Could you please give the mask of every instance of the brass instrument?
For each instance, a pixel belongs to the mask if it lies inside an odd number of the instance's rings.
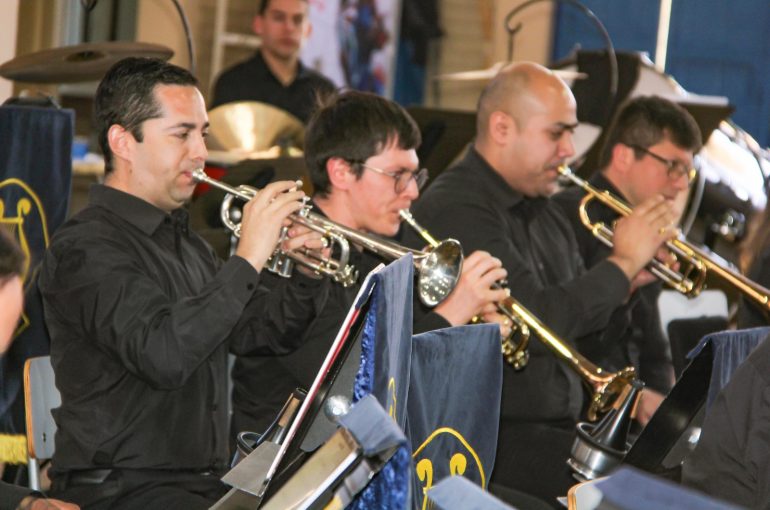
[[[512,341],[513,333],[503,340],[503,353],[505,360],[517,370],[525,367],[529,357],[527,350],[528,340],[532,333],[582,378],[593,391],[587,414],[589,421],[595,421],[600,414],[604,414],[624,392],[625,388],[637,380],[634,367],[628,367],[613,373],[607,372],[587,359],[571,346],[557,336],[536,317],[515,299],[510,296],[497,304],[498,310],[515,324],[523,338],[517,345]]]
[[[705,287],[706,276],[709,272],[717,276],[758,305],[766,312],[770,312],[770,290],[747,278],[738,272],[722,265],[713,259],[709,253],[687,241],[682,233],[678,232],[677,237],[666,242],[666,247],[685,268],[677,271],[654,257],[648,266],[649,271],[674,289],[689,297],[696,297]],[[601,222],[592,222],[587,213],[587,204],[595,199],[624,217],[629,215],[632,209],[624,201],[605,190],[599,190],[575,175],[568,166],[562,165],[557,169],[561,175],[582,188],[588,194],[580,201],[579,212],[581,221],[597,238],[608,246],[613,247],[613,231]]]
[[[417,289],[421,301],[427,306],[434,306],[441,302],[454,288],[459,278],[463,261],[462,248],[456,240],[450,239],[439,242],[424,251],[414,250],[385,239],[349,228],[311,211],[311,206],[306,204],[301,210],[288,216],[290,220],[322,234],[329,245],[337,245],[338,258],[334,259],[318,251],[305,249],[286,252],[277,247],[266,267],[270,271],[285,277],[290,277],[295,262],[311,269],[317,274],[327,276],[344,286],[351,286],[357,279],[358,271],[348,263],[350,250],[349,241],[356,244],[387,259],[396,259],[408,253],[412,253],[418,280]],[[204,182],[227,192],[220,209],[223,223],[231,230],[236,237],[240,237],[240,224],[231,219],[231,204],[236,197],[247,202],[256,196],[258,190],[244,185],[235,187],[211,178],[201,168],[193,171],[193,178],[199,182]],[[401,211],[401,217],[410,217],[408,211]]]
[[[590,421],[595,421],[598,416],[606,412],[623,392],[625,388],[636,380],[635,368],[627,367],[617,372],[609,373],[598,367],[583,356],[572,347],[559,338],[528,310],[512,297],[508,296],[505,300],[496,303],[499,312],[509,318],[516,326],[515,331],[502,340],[502,351],[504,359],[517,370],[523,369],[527,364],[529,357],[527,349],[529,339],[532,332],[555,354],[564,361],[586,382],[593,392],[587,415]],[[402,216],[433,248],[439,243],[423,228],[418,224],[407,211],[402,211]],[[514,334],[521,337],[518,344],[513,341]],[[495,288],[502,288],[502,284],[496,283]]]

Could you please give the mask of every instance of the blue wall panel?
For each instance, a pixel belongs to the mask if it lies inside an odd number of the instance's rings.
[[[770,38],[766,35],[770,22],[770,4],[765,0],[673,0],[667,63],[666,70],[687,90],[695,93],[727,96],[736,109],[733,120],[765,146],[770,145]],[[653,0],[582,0],[584,4],[594,12],[606,27],[618,51],[647,51],[653,59],[660,3]],[[565,56],[577,43],[588,50],[605,46],[594,25],[574,6],[560,3],[556,16],[552,57],[556,60]]]

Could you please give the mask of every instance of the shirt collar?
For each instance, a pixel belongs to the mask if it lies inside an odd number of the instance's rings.
[[[282,86],[287,88],[291,86],[296,82],[301,79],[307,78],[310,74],[310,70],[304,66],[300,59],[298,60],[297,67],[297,71],[295,77],[293,81],[287,85],[283,85],[283,84],[272,71],[263,56],[261,50],[256,51],[256,58],[261,64],[268,74],[278,83]]]
[[[490,195],[490,200],[498,204],[507,209],[513,207],[523,201],[526,197],[522,194],[511,187],[492,167],[472,145],[469,149],[464,159],[464,163],[471,168],[476,169],[480,182],[487,190]]]
[[[188,216],[187,212],[181,208],[174,211],[170,214],[135,196],[109,186],[101,185],[93,185],[89,192],[89,203],[109,210],[135,226],[148,235],[152,235],[164,221],[179,223],[187,231]]]
[[[589,180],[590,184],[599,190],[604,190],[608,191],[613,195],[624,200],[626,200],[625,196],[621,193],[619,189],[607,178],[603,172],[596,172]]]

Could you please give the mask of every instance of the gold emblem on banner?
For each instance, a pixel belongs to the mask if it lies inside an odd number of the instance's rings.
[[[0,195],[8,188],[17,187],[21,189],[20,197],[13,204],[9,204],[8,199],[0,198],[0,226],[7,229],[10,234],[17,240],[25,259],[23,270],[23,277],[25,288],[34,282],[31,272],[32,253],[29,241],[30,237],[28,229],[33,228],[27,220],[36,212],[40,220],[40,226],[45,248],[49,243],[49,238],[47,224],[47,218],[41,200],[31,187],[23,181],[17,178],[9,178],[0,182]],[[14,334],[14,338],[23,332],[31,324],[26,311],[22,315],[19,325]]]
[[[486,489],[486,477],[484,468],[478,455],[461,433],[451,427],[440,427],[431,433],[425,441],[414,451],[412,456],[415,463],[415,469],[419,479],[423,484],[423,499],[422,510],[428,509],[428,501],[427,492],[434,484],[434,467],[441,462],[448,462],[449,476],[469,474],[468,458],[472,459],[471,467],[475,465],[478,471],[481,487]],[[430,444],[438,438],[446,438],[448,435],[456,446],[456,451],[448,458],[436,459],[431,457],[427,450]]]

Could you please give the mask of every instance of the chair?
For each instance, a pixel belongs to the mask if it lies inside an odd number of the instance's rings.
[[[61,405],[61,397],[54,383],[54,374],[49,355],[27,359],[24,366],[24,388],[28,459],[29,487],[35,490],[40,490],[40,467],[39,460],[52,458],[54,451],[54,437],[57,429],[50,410]]]
[[[720,290],[709,290],[704,291],[696,298],[690,299],[673,290],[662,290],[658,300],[658,306],[663,334],[669,341],[675,375],[679,377],[687,364],[686,354],[695,346],[702,337],[710,333],[726,329],[728,325],[728,303],[725,294]]]

